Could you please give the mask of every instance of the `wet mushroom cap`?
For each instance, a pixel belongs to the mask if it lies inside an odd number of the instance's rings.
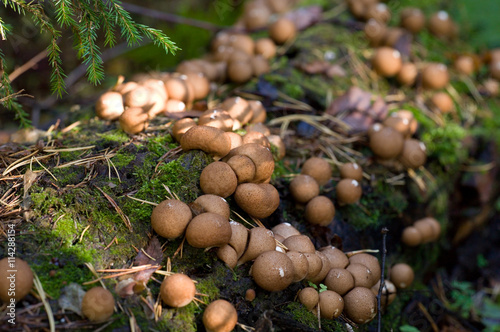
[[[333,203],[328,197],[319,195],[310,200],[307,204],[305,210],[305,218],[309,223],[322,226],[328,226],[332,222],[335,215],[335,208]]]
[[[207,332],[229,332],[233,330],[237,323],[238,318],[236,309],[234,307],[231,303],[225,300],[219,299],[209,304],[205,309],[202,319],[204,325]]]
[[[395,265],[390,269],[390,279],[398,289],[405,289],[409,287],[412,283],[414,279],[414,272],[412,268],[407,264],[403,263],[399,263]]]
[[[161,285],[160,290],[160,294],[163,301],[168,306],[176,308],[183,307],[189,304],[194,298],[196,291],[195,282],[185,274],[177,273],[169,276],[166,276]]]
[[[113,296],[110,291],[102,287],[98,286],[92,288],[86,292],[83,298],[81,306],[81,310],[82,314],[90,320],[94,322],[102,322],[106,320],[111,317],[114,311],[115,301]]]
[[[218,214],[207,212],[199,215],[193,218],[186,229],[186,241],[192,246],[196,248],[200,248],[219,247],[229,243],[232,234],[232,230],[229,221],[224,217]]]
[[[286,254],[276,251],[269,251],[260,255],[256,258],[251,270],[252,276],[255,282],[262,288],[268,291],[281,291],[287,288],[293,282],[294,270],[293,263]]]
[[[358,324],[365,324],[369,322],[376,316],[377,310],[377,301],[375,296],[369,288],[361,287],[356,287],[350,291],[343,297],[344,301],[344,312],[349,319]]]
[[[16,256],[12,262],[12,258],[5,257],[0,260],[0,299],[6,304],[10,303],[12,298],[19,301],[27,295],[31,290],[33,286],[33,273],[27,262]],[[15,290],[14,295],[11,289],[11,279],[7,279],[13,274],[10,270],[16,270],[15,275]]]
[[[344,300],[339,294],[331,290],[327,290],[319,293],[319,298],[320,314],[322,318],[333,319],[339,317],[342,312],[344,308]]]
[[[202,190],[205,194],[211,194],[226,198],[234,193],[238,184],[237,177],[231,166],[224,162],[216,161],[206,166],[202,171],[200,177],[200,186]]]
[[[318,185],[322,186],[326,184],[330,179],[332,175],[332,169],[329,163],[325,159],[316,157],[312,157],[308,159],[305,162],[302,167],[301,174],[309,175],[315,179]]]
[[[188,205],[178,200],[172,199],[161,201],[153,210],[151,216],[151,223],[152,227],[158,235],[168,239],[173,239],[182,235],[192,218],[192,212]]]
[[[298,297],[299,301],[309,310],[311,310],[318,304],[319,300],[319,294],[317,290],[315,288],[311,287],[306,287],[299,292]]]
[[[300,174],[294,178],[290,183],[290,187],[289,188],[292,195],[295,201],[299,203],[305,204],[313,198],[319,195],[320,188],[316,180],[311,176],[304,174]]]

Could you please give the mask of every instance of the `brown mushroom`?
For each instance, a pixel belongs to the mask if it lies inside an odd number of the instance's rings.
[[[341,179],[337,184],[336,189],[335,187],[336,193],[336,197],[340,205],[353,204],[359,201],[362,195],[362,190],[361,186],[359,182],[353,179]]]
[[[186,241],[192,246],[196,248],[200,248],[219,247],[228,244],[231,239],[232,231],[229,221],[224,217],[218,214],[207,212],[199,215],[193,218],[186,229]]]
[[[147,112],[145,112],[143,108],[135,107],[129,107],[123,112],[119,118],[119,122],[120,128],[124,131],[129,134],[136,134],[143,131],[148,127],[150,118]]]
[[[98,286],[92,288],[86,292],[83,298],[81,305],[81,310],[82,314],[90,320],[94,322],[102,322],[106,320],[111,317],[114,311],[115,301],[113,296],[110,291],[102,287]]]
[[[361,167],[356,163],[355,163],[349,162],[351,163],[345,163],[340,166],[339,170],[341,178],[346,179],[353,179],[357,181],[361,181],[363,177],[363,171]]]
[[[276,44],[280,45],[296,37],[297,29],[294,22],[284,17],[282,17],[270,25],[268,31],[270,37]]]
[[[378,279],[376,279],[374,283],[374,275],[370,269],[366,266],[362,264],[356,263],[350,263],[345,269],[352,274],[354,281],[354,287],[364,287],[371,288],[375,284]]]
[[[200,186],[202,190],[205,194],[211,194],[226,198],[234,193],[238,184],[237,178],[235,173],[232,169],[228,164],[224,162],[216,161],[206,166],[202,171],[200,177]]]
[[[178,200],[172,199],[167,199],[158,204],[153,210],[151,217],[151,225],[157,234],[168,239],[173,239],[182,235],[192,218],[192,212],[188,205]]]
[[[231,147],[231,142],[228,136],[225,135],[225,132],[217,128],[205,126],[195,126],[187,130],[181,138],[180,143],[183,150],[187,151],[195,149],[199,149],[220,158],[228,154]]]
[[[441,63],[431,63],[426,66],[422,71],[422,84],[424,88],[437,90],[443,88],[447,86],[449,82],[449,75],[448,70],[446,65]]]
[[[233,330],[237,323],[238,318],[236,309],[234,307],[231,303],[225,300],[220,299],[210,303],[205,309],[202,319],[205,328],[207,332],[229,332]]]
[[[260,38],[255,41],[255,54],[259,54],[263,56],[264,58],[269,59],[273,58],[276,54],[276,45],[272,39],[268,38]]]
[[[406,62],[402,64],[401,68],[396,77],[396,80],[402,85],[410,86],[414,84],[416,80],[418,74],[418,70],[416,65],[410,62]]]
[[[189,118],[184,118],[175,122],[172,128],[172,134],[177,141],[179,142],[183,134],[192,127],[196,126],[196,123],[193,119]]]
[[[234,121],[229,113],[221,109],[213,109],[205,111],[199,118],[198,123],[200,125],[209,126],[213,127],[218,128],[226,132],[232,131]]]
[[[309,175],[315,179],[318,185],[322,186],[326,184],[330,179],[332,175],[332,169],[329,163],[325,159],[316,157],[312,157],[308,159],[305,162],[302,167],[301,174]]]
[[[350,291],[343,297],[344,301],[344,312],[349,319],[358,324],[365,324],[369,322],[376,316],[377,310],[377,301],[375,296],[370,289],[363,287],[356,287]]]
[[[372,59],[372,65],[375,71],[380,75],[386,77],[390,77],[394,76],[401,70],[402,66],[402,60],[400,52],[390,47],[381,47],[376,50],[374,55]]]
[[[247,182],[251,182],[255,177],[256,167],[252,160],[248,157],[244,155],[235,155],[228,159],[227,163],[232,169],[236,175],[239,184]]]
[[[280,200],[278,192],[275,187],[270,184],[243,183],[237,186],[234,196],[237,204],[247,213],[257,218],[265,218],[269,216],[278,208]]]
[[[351,273],[347,269],[332,268],[330,270],[325,278],[324,283],[328,289],[334,291],[342,296],[352,289],[354,288],[354,279]]]
[[[229,241],[229,245],[233,247],[237,254],[237,258],[240,258],[243,254],[246,248],[248,240],[249,232],[247,228],[238,222],[231,220],[230,225],[232,233]]]
[[[299,292],[298,296],[299,300],[308,310],[312,310],[315,306],[316,307],[319,302],[319,294],[317,290],[315,288],[311,287],[306,287]]]
[[[344,300],[339,294],[331,290],[327,290],[319,293],[319,302],[320,312],[321,318],[332,319],[339,317],[343,311],[344,307]]]
[[[306,278],[307,275],[309,271],[309,266],[308,261],[306,257],[303,253],[297,251],[291,250],[286,252],[286,255],[289,257],[293,264],[294,268],[294,273],[293,282],[298,282]]]
[[[310,223],[316,225],[324,226],[328,226],[332,222],[335,215],[335,208],[333,203],[328,197],[319,195],[315,197],[308,202],[305,209],[305,219]]]
[[[121,94],[117,92],[109,91],[100,96],[96,103],[95,108],[97,116],[103,119],[108,120],[117,120],[124,111],[123,99]]]
[[[401,240],[405,245],[410,246],[412,247],[417,246],[422,243],[422,234],[418,229],[413,226],[409,226],[404,229],[402,233]]]
[[[318,196],[320,189],[318,184],[316,180],[312,177],[308,175],[304,174],[300,174],[294,178],[290,183],[290,192],[292,196],[296,202],[304,204],[310,201],[314,197]]]
[[[248,238],[247,247],[243,254],[239,259],[237,264],[239,265],[243,264],[248,261],[253,260],[258,256],[264,252],[269,251],[275,250],[276,244],[274,237],[274,235],[272,231],[263,227],[253,227],[248,233]]]
[[[433,94],[430,100],[431,105],[435,106],[439,111],[443,113],[447,113],[451,112],[454,108],[454,105],[453,100],[450,96],[450,95],[444,92],[438,92],[434,94]]]
[[[403,149],[399,158],[399,160],[403,165],[404,167],[409,168],[415,169],[420,167],[424,165],[427,158],[426,149],[425,144],[415,139],[405,139]]]
[[[272,228],[273,233],[276,235],[280,235],[284,237],[285,239],[293,235],[301,235],[301,233],[293,226],[289,223],[285,222],[277,225]]]
[[[401,289],[405,289],[409,287],[412,283],[414,279],[414,273],[412,268],[408,264],[402,263],[398,263],[393,266],[390,270],[389,276],[391,280],[397,288]]]
[[[267,181],[271,176],[274,170],[274,160],[272,154],[268,148],[266,148],[261,145],[253,143],[245,144],[230,151],[227,155],[223,160],[225,161],[229,160],[232,156],[237,155],[243,155],[248,157],[252,160],[256,167],[255,177],[251,182],[257,183],[261,183]]]
[[[292,283],[294,275],[294,270],[293,263],[286,254],[276,251],[268,251],[263,253],[256,258],[251,270],[251,274],[255,282],[262,288],[268,291],[281,291],[288,287]]]
[[[331,246],[328,246],[320,248],[320,251],[327,256],[331,264],[332,268],[337,268],[344,269],[348,266],[349,262],[349,260],[346,255],[343,251],[335,247]]]
[[[309,237],[305,235],[293,235],[288,237],[283,241],[283,245],[284,245],[290,250],[296,251],[304,253],[315,253],[315,249],[314,245]]]
[[[370,141],[369,145],[373,152],[376,156],[382,159],[392,159],[398,156],[402,152],[404,144],[404,139],[402,134],[390,127],[386,127],[379,124],[376,124],[372,126],[369,136]]]
[[[28,263],[19,257],[12,258],[6,257],[0,260],[0,298],[6,305],[10,305],[14,302],[18,302],[27,295],[31,291],[33,284],[33,273]]]
[[[400,14],[400,26],[406,29],[412,33],[415,34],[421,31],[425,26],[425,21],[426,21],[424,13],[418,8],[407,7],[402,10]]]
[[[212,212],[220,215],[224,217],[229,220],[230,214],[230,210],[229,205],[226,200],[222,197],[215,195],[210,194],[206,194],[198,197],[194,202],[194,203],[198,204],[202,207],[205,212]]]
[[[177,273],[172,275],[165,277],[161,285],[160,290],[160,294],[162,299],[165,304],[171,307],[178,308],[183,307],[189,304],[194,298],[196,291],[195,282],[185,274]]]
[[[380,278],[381,276],[381,269],[380,264],[377,258],[377,257],[367,253],[357,253],[359,254],[352,255],[349,259],[350,264],[355,263],[361,264],[369,268],[372,273],[372,281],[374,285]]]

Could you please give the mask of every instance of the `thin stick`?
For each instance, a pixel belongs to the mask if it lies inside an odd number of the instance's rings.
[[[382,325],[381,310],[381,301],[382,291],[385,286],[384,274],[385,268],[385,263],[387,251],[386,246],[386,239],[388,231],[389,231],[388,228],[384,227],[381,231],[382,235],[382,263],[381,270],[380,287],[378,291],[377,300],[377,321],[378,319],[377,328],[377,332],[381,332]]]
[[[11,82],[28,70],[35,66],[36,64],[47,56],[48,52],[45,48],[44,50],[40,52],[21,66],[15,69],[9,76],[9,81]]]
[[[36,273],[34,273],[34,284],[39,294],[40,298],[43,303],[44,307],[46,311],[49,322],[50,330],[51,332],[55,332],[55,322],[52,310],[51,309],[49,302],[47,302],[46,297],[46,295],[43,289],[43,286],[38,277]]]

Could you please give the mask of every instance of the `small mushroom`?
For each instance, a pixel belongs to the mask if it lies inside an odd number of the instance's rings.
[[[258,77],[264,74],[269,73],[271,69],[270,66],[269,61],[262,56],[261,55],[257,55],[255,56],[250,58],[250,64],[253,72],[253,76]]]
[[[169,199],[161,202],[153,209],[151,216],[151,224],[156,233],[164,238],[171,239],[177,238],[183,234],[192,218],[192,212],[188,205],[178,200]]]
[[[225,109],[231,116],[234,120],[238,120],[240,127],[244,125],[249,122],[252,118],[253,114],[252,108],[250,107],[249,103],[246,99],[239,97],[232,97],[224,100],[220,105],[221,109]],[[250,66],[247,63],[246,65],[250,71],[250,76],[252,75]],[[238,128],[233,128],[234,129],[240,129]]]
[[[86,292],[83,298],[81,306],[81,310],[82,314],[90,320],[94,322],[102,322],[106,320],[111,317],[114,311],[115,301],[113,296],[110,291],[102,287],[98,286],[92,288]]]
[[[450,38],[454,33],[454,24],[451,19],[449,15],[446,11],[440,11],[433,14],[429,19],[428,24],[428,28],[431,33],[438,37],[443,38]]]
[[[199,118],[197,123],[200,125],[209,126],[217,128],[227,132],[231,131],[233,127],[233,119],[229,113],[224,110],[218,109],[206,110]]]
[[[316,251],[316,255],[320,258],[322,262],[322,266],[319,272],[315,276],[311,277],[308,278],[309,281],[316,284],[322,283],[328,273],[331,269],[332,268],[330,263],[328,257],[321,252],[320,251]]]
[[[275,147],[277,149],[274,153],[274,158],[278,161],[284,158],[286,154],[286,147],[284,142],[282,138],[278,135],[268,135],[267,138],[271,145]]]
[[[336,195],[338,202],[342,205],[349,204],[353,204],[359,201],[362,195],[362,190],[359,182],[353,179],[342,179],[337,183],[336,190]]]
[[[454,108],[454,105],[453,100],[450,96],[450,95],[444,92],[438,92],[434,94],[433,94],[431,98],[430,99],[430,104],[436,107],[439,111],[443,113],[447,113],[451,112]]]
[[[187,104],[191,104],[194,99],[194,89],[192,85],[187,81],[187,75],[181,75],[177,77],[170,77],[164,82],[168,97],[171,99],[179,100]]]
[[[200,186],[202,190],[205,194],[211,194],[226,198],[234,193],[238,184],[237,176],[230,166],[224,162],[216,161],[206,166],[202,171],[200,175]]]
[[[123,95],[123,101],[125,106],[130,107],[136,107],[141,108],[149,104],[152,91],[151,89],[143,86],[139,86]]]
[[[148,127],[150,118],[147,112],[143,108],[135,107],[129,107],[123,112],[119,118],[119,122],[120,128],[124,131],[129,134],[136,134],[143,131]]]
[[[361,181],[363,177],[363,171],[361,167],[356,163],[349,162],[351,163],[345,163],[341,166],[340,166],[339,170],[341,178],[346,179],[346,178],[351,179],[353,179],[357,181]]]
[[[212,212],[220,215],[224,217],[229,221],[230,214],[230,210],[229,205],[226,200],[222,197],[215,195],[209,194],[205,194],[207,195],[202,195],[197,198],[194,202],[202,206],[205,212]]]
[[[234,307],[231,303],[225,300],[220,299],[210,303],[205,309],[202,319],[205,328],[207,332],[229,332],[233,330],[237,323],[238,318],[236,309]]]
[[[397,288],[401,289],[405,289],[409,287],[412,283],[414,279],[414,272],[412,268],[408,264],[404,263],[398,263],[393,266],[390,270],[389,276],[391,280]]]
[[[439,237],[441,233],[441,225],[435,218],[429,217],[422,219],[429,224],[430,224],[433,229],[433,234],[431,238],[431,241],[436,241]]]
[[[310,200],[307,204],[305,210],[305,219],[310,223],[316,225],[324,226],[328,226],[332,222],[335,215],[335,208],[333,203],[328,197],[319,195]]]
[[[127,82],[120,84],[113,89],[113,91],[115,91],[121,94],[122,96],[135,89],[138,87],[138,83],[136,82],[134,82],[130,81],[132,82]]]
[[[454,62],[454,68],[460,73],[469,76],[473,74],[476,70],[476,61],[474,57],[470,55],[460,55]]]
[[[320,248],[320,251],[327,256],[331,264],[332,268],[337,268],[344,269],[348,266],[349,262],[349,260],[345,253],[341,250],[335,247],[331,246],[328,246]]]
[[[218,214],[207,212],[194,217],[188,225],[186,232],[186,241],[192,246],[196,248],[200,248],[219,247],[229,243],[232,234],[232,230],[228,220],[224,217]]]
[[[225,135],[225,132],[217,128],[205,126],[195,126],[187,130],[181,138],[180,143],[183,150],[186,151],[198,149],[213,155],[218,158],[221,158],[228,154],[231,148],[231,142],[228,136]]]
[[[375,296],[369,288],[361,287],[356,287],[350,291],[343,297],[344,301],[344,312],[349,319],[358,324],[365,324],[369,322],[376,316],[377,310],[377,301]]]
[[[377,257],[367,253],[359,253],[350,257],[349,260],[350,264],[355,263],[361,264],[369,268],[372,273],[373,280],[372,278],[373,285],[374,284],[380,279],[381,275],[381,269],[380,264],[377,258]]]
[[[234,132],[225,132],[226,136],[229,138],[231,150],[236,149],[234,148],[240,147],[243,143],[242,137],[238,134]]]
[[[276,21],[269,26],[268,32],[270,37],[276,44],[280,45],[296,37],[297,29],[294,22],[284,17],[281,17]]]
[[[250,123],[254,124],[258,123],[262,123],[265,122],[267,115],[266,109],[264,107],[261,101],[257,100],[249,100],[248,103],[250,107],[252,110],[252,118],[250,119]]]
[[[272,228],[272,230],[275,235],[280,235],[284,237],[285,239],[293,235],[300,235],[301,233],[293,226],[289,223],[285,222],[277,225]]]
[[[187,83],[193,87],[193,99],[197,100],[202,99],[206,97],[210,91],[210,82],[206,76],[202,73],[198,72],[199,73],[192,72],[185,74]]]
[[[381,303],[382,307],[386,307],[393,302],[396,297],[397,293],[397,291],[396,287],[393,282],[389,280],[385,280],[384,282],[385,284],[383,289],[382,290]],[[380,281],[378,281],[371,289],[374,295],[378,296],[379,291],[380,287]]]
[[[246,248],[248,240],[249,232],[247,228],[240,223],[232,220],[231,219],[230,224],[232,233],[230,238],[229,245],[233,247],[237,254],[237,258],[240,258],[243,254]]]
[[[283,245],[284,245],[290,250],[296,251],[304,253],[315,253],[315,249],[314,245],[309,237],[305,235],[293,235],[288,237],[283,241]]]
[[[195,121],[191,118],[184,118],[175,122],[175,123],[172,128],[172,134],[177,141],[180,142],[180,140],[183,134],[188,131],[191,127],[193,127],[197,125]]]
[[[268,136],[272,134],[271,133],[268,127],[261,122],[256,122],[258,123],[252,123],[246,126],[245,128],[247,132],[247,133],[252,132],[258,132],[264,135],[264,136]]]
[[[366,266],[362,264],[356,263],[351,263],[347,266],[346,270],[352,274],[354,281],[354,287],[362,287],[371,288],[376,282],[376,279],[373,283],[374,275],[370,269]]]
[[[431,63],[426,66],[422,71],[422,83],[424,88],[436,90],[441,89],[447,86],[449,82],[449,75],[448,70],[446,65],[441,63]]]
[[[406,139],[404,142],[403,149],[399,157],[399,161],[403,164],[404,167],[409,168],[415,169],[420,167],[424,165],[427,159],[426,148],[423,142],[421,142],[415,139]]]
[[[239,265],[243,264],[248,261],[253,260],[258,256],[264,252],[269,251],[275,250],[276,244],[274,237],[274,235],[272,231],[263,227],[253,227],[248,233],[248,238],[247,247],[243,254],[239,259],[237,264]]]
[[[235,155],[242,155],[246,156],[252,160],[256,167],[255,178],[251,181],[255,183],[260,183],[265,182],[270,178],[274,170],[274,160],[271,151],[267,148],[255,143],[251,143],[249,144],[245,144],[231,150],[223,160],[226,161],[230,158]]]
[[[124,111],[123,99],[121,94],[117,92],[109,91],[100,96],[96,103],[95,107],[97,116],[103,119],[108,120],[117,120]]]
[[[310,201],[314,197],[318,196],[320,189],[318,184],[314,178],[308,175],[304,174],[300,174],[294,178],[290,183],[290,192],[292,196],[296,202],[304,204]]]
[[[264,134],[254,131],[250,131],[252,132],[249,132],[243,136],[243,144],[248,144],[253,143],[261,145],[267,148],[270,148],[271,146],[269,141]]]
[[[436,238],[435,233],[435,229],[432,223],[429,223],[426,218],[418,220],[413,224],[413,226],[421,235],[421,243],[427,243],[432,241]]]
[[[316,254],[316,252],[312,253],[308,252],[307,253],[303,253],[307,260],[308,260],[308,264],[309,268],[308,273],[306,277],[307,280],[310,280],[315,277],[321,272],[322,266],[322,261],[321,257]]]
[[[366,36],[372,46],[376,47],[381,46],[383,40],[385,36],[387,29],[387,27],[385,23],[377,21],[378,20],[373,19],[369,19],[366,23],[364,29],[365,36]]]
[[[309,266],[308,261],[306,257],[303,253],[296,251],[291,250],[286,252],[286,255],[289,257],[293,264],[294,268],[294,273],[293,282],[298,282],[306,278],[307,275],[309,271]]]
[[[254,280],[260,287],[268,291],[281,291],[288,287],[292,283],[294,275],[294,270],[293,263],[286,254],[276,251],[270,251],[263,253],[257,257],[251,269],[251,273]]]
[[[253,69],[249,61],[239,60],[235,61],[232,61],[228,63],[227,70],[227,75],[230,81],[241,84],[246,82],[250,80],[253,75]]]
[[[269,216],[278,208],[280,200],[278,192],[275,187],[270,184],[243,183],[237,186],[234,197],[239,207],[252,216],[259,218],[265,218]]]
[[[386,23],[390,20],[391,16],[391,13],[389,9],[385,3],[374,3],[366,7],[364,14],[364,18],[365,20],[374,19],[380,22]]]
[[[379,124],[376,124],[372,126],[369,136],[370,140],[369,145],[373,152],[376,156],[382,159],[392,159],[396,157],[400,154],[403,149],[404,142],[404,138],[402,134],[390,127],[386,127]]]
[[[238,256],[234,248],[228,244],[227,245],[221,246],[217,251],[217,257],[225,263],[230,269],[234,269],[237,266]]]
[[[401,68],[396,77],[396,79],[401,85],[410,86],[414,84],[418,75],[418,71],[417,67],[414,63],[408,62],[406,62],[402,64]]]
[[[372,65],[375,71],[380,75],[384,77],[390,77],[394,76],[401,70],[402,66],[402,60],[401,55],[399,51],[390,47],[385,46],[377,49],[372,59]]]
[[[313,310],[314,306],[315,308],[319,302],[319,294],[317,290],[315,288],[311,287],[306,287],[299,292],[298,297],[300,302],[309,310]]]
[[[415,34],[421,31],[425,26],[425,21],[426,21],[424,13],[418,8],[407,7],[403,9],[400,13],[400,26],[406,29],[412,33]]]
[[[165,304],[171,307],[178,308],[183,307],[189,304],[194,298],[196,291],[195,282],[185,274],[177,273],[172,275],[165,277],[161,285],[160,290],[160,294],[162,299]]]
[[[316,157],[312,157],[308,159],[305,162],[302,167],[301,174],[309,175],[315,179],[319,186],[323,186],[331,179],[332,173],[332,169],[329,163],[325,159]]]
[[[254,300],[256,296],[256,293],[254,289],[250,288],[246,290],[245,295],[245,300],[249,301],[250,302]]]
[[[26,296],[31,290],[33,286],[33,273],[28,263],[19,257],[11,258],[5,257],[0,260],[0,299],[6,304],[11,304],[14,299],[17,302]],[[13,288],[12,284],[16,285]]]
[[[352,289],[354,288],[354,279],[351,273],[347,269],[331,268],[324,280],[324,284],[326,285],[328,289],[334,291],[342,296]]]
[[[264,58],[269,59],[273,58],[276,54],[276,45],[272,39],[268,38],[260,38],[255,41],[255,48],[254,50],[255,54],[258,54],[263,56]]]
[[[343,311],[344,307],[344,300],[339,294],[331,290],[327,290],[319,293],[319,300],[320,314],[322,318],[329,319],[333,319],[339,317]]]
[[[417,246],[422,243],[422,234],[417,228],[413,226],[409,226],[404,229],[402,233],[401,240],[404,244],[408,246],[413,247]]]

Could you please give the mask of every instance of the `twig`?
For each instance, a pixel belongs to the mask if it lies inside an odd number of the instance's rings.
[[[47,314],[48,320],[49,320],[50,332],[55,332],[55,323],[54,316],[49,303],[46,298],[46,295],[43,289],[43,286],[38,277],[36,273],[34,275],[34,284],[39,294],[41,301],[42,301]]]
[[[385,264],[387,251],[386,247],[386,243],[387,233],[389,232],[388,228],[384,227],[381,231],[382,235],[382,263],[381,270],[380,287],[378,291],[377,300],[377,332],[381,332],[382,325],[381,310],[381,301],[382,291],[385,286],[384,274],[385,270]]]
[[[46,49],[45,49],[26,62],[26,63],[19,67],[14,70],[9,76],[9,81],[11,82],[28,70],[35,66],[36,64],[47,56],[48,52]]]

